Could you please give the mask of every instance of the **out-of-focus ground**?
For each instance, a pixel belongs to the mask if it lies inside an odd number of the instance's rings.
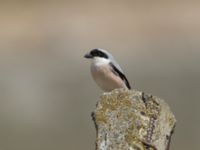
[[[177,150],[200,149],[199,139],[200,131],[200,101],[199,97],[200,87],[200,1],[181,1],[175,0],[163,1],[109,0],[95,1],[90,0],[86,1],[78,1],[14,1],[0,2],[0,150],[77,150],[81,149],[90,150],[95,149],[95,129],[90,114],[95,107],[96,102],[102,93],[91,79],[89,68],[90,63],[82,57],[86,52],[93,48],[103,48],[109,50],[115,57],[120,64],[134,88],[153,94],[165,99],[170,106],[178,121],[170,149]]]

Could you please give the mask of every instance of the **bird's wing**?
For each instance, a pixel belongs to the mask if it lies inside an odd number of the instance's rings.
[[[125,75],[116,67],[115,66],[111,61],[109,64],[111,66],[113,73],[120,77],[125,83],[128,89],[131,89],[131,87]]]
[[[107,51],[103,49],[98,49],[100,50],[106,54],[107,54],[109,58],[115,67],[122,73],[123,73],[123,71],[119,65],[116,61],[114,57],[111,55],[113,54],[111,54]]]

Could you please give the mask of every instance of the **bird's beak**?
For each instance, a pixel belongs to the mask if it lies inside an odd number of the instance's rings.
[[[94,57],[90,54],[88,53],[83,56],[88,59],[90,59]]]

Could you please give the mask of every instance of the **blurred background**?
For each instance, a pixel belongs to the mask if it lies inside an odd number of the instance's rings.
[[[92,79],[89,68],[90,62],[83,58],[84,54],[94,48],[101,48],[109,50],[120,64],[128,78],[132,86],[136,89],[147,92],[165,99],[170,106],[178,121],[170,149],[177,150],[199,149],[200,121],[199,97],[200,87],[200,1],[172,0],[165,1],[133,0],[105,0],[97,1],[93,0],[41,1],[0,1],[0,150],[82,150],[95,150],[95,129],[90,114],[95,108],[96,103],[102,93]]]

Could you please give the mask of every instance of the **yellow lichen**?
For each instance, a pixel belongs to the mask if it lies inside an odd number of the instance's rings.
[[[135,150],[135,149],[138,150],[145,150],[145,148],[141,141],[142,140],[140,140],[136,137],[135,136],[132,132],[128,131],[127,134],[126,136],[125,134],[125,139],[129,146],[133,148]]]
[[[113,96],[105,95],[103,96],[101,101],[99,105],[101,105],[101,107],[99,111],[98,112],[97,114],[96,112],[96,120],[97,122],[101,122],[105,123],[107,122],[106,113],[110,111],[110,112],[116,110],[120,107],[125,106],[131,106],[131,105],[130,101],[121,99],[117,99],[120,98],[124,95],[122,94],[117,98],[116,99],[117,94],[116,94]]]
[[[95,114],[95,119],[97,123],[102,123],[100,122],[107,123],[107,119],[105,113],[99,111],[99,112]]]

